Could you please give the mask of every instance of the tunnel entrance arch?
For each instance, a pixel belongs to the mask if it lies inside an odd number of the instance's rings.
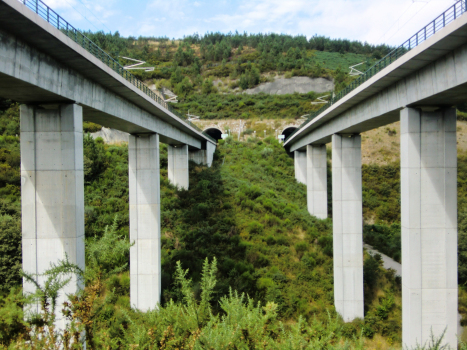
[[[213,138],[217,141],[221,139],[222,139],[222,132],[220,129],[213,127],[211,127],[206,129],[202,132],[205,134],[212,137]]]
[[[288,138],[287,137],[291,135],[298,127],[296,126],[290,126],[286,127],[282,132],[281,135],[285,136],[284,137],[284,140]]]

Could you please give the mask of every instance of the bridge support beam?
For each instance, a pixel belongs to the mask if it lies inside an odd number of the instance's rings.
[[[307,157],[307,171],[306,169],[307,178],[306,182],[307,186],[307,205],[309,213],[321,219],[325,219],[328,215],[327,206],[327,172],[326,145],[317,146],[307,145],[307,149],[306,153]]]
[[[428,112],[410,108],[406,108],[401,111],[401,213],[402,235],[402,307],[403,345],[411,348],[418,344],[423,344],[430,339],[431,331],[438,338],[446,328],[446,333],[443,340],[453,348],[457,348],[457,303],[458,299],[457,274],[457,161],[456,138],[456,111],[452,108]]]
[[[332,139],[332,182],[333,190],[332,197],[333,219],[333,252],[334,274],[334,297],[336,310],[343,318],[345,322],[364,317],[363,272],[362,211],[362,186],[361,163],[361,136],[357,135],[349,136],[333,134]]]
[[[130,241],[135,243],[130,249],[130,300],[131,306],[143,311],[157,308],[160,302],[161,288],[161,278],[160,207],[160,175],[159,152],[159,134],[151,135],[130,135],[129,142],[129,184],[130,206]]]
[[[216,146],[209,142],[206,142],[206,149],[189,151],[189,160],[191,160],[198,164],[205,165],[209,167],[211,167]]]
[[[188,153],[188,145],[177,146],[167,145],[168,149],[168,177],[170,182],[174,185],[180,188],[187,189],[189,188],[189,166],[188,162],[189,158]]]
[[[22,216],[22,243],[23,271],[32,274],[40,274],[51,267],[50,264],[63,260],[68,256],[69,261],[84,269],[84,184],[83,161],[82,108],[75,104],[57,106],[53,109],[42,109],[36,106],[22,105],[20,109],[21,139],[21,194]],[[83,285],[77,276],[72,276],[69,284],[65,286],[57,301],[56,326],[60,329],[64,329],[66,322],[61,312],[61,306],[66,299],[66,294],[76,293]],[[23,290],[26,294],[37,291],[34,285],[23,280]],[[39,304],[30,307],[31,312],[41,312]],[[40,276],[36,279],[42,286],[46,278]]]
[[[307,161],[306,152],[302,151],[294,151],[294,161],[295,177],[297,181],[298,182],[306,185],[307,178],[306,174],[307,168]]]

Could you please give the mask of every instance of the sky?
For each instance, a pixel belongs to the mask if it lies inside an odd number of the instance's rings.
[[[309,38],[315,35],[364,41],[374,44],[384,43],[391,45],[399,45],[456,2],[452,0],[228,0],[130,0],[42,0],[76,28],[84,30],[111,32],[119,31],[122,36],[146,36],[178,38],[195,33],[218,32],[226,33],[230,32],[265,33],[273,32],[295,35],[305,35]]]

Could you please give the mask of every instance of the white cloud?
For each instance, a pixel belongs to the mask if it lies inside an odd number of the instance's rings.
[[[142,35],[180,37],[196,32],[203,34],[209,31],[229,32],[237,30],[241,32],[246,31],[251,33],[266,32],[284,33],[296,35],[303,34],[310,37],[316,34],[337,38],[344,38],[379,43],[383,42],[396,45],[401,43],[455,2],[451,0],[285,0],[170,0],[133,0],[129,2],[122,0],[46,0],[48,4],[70,22],[80,28],[109,30],[113,31],[118,30],[124,35],[138,36]]]
[[[426,2],[413,2],[409,0],[386,0],[382,1],[362,0],[351,1],[345,0],[317,0],[313,1],[301,0],[243,0],[234,14],[219,14],[211,18],[211,22],[217,22],[229,30],[239,29],[240,31],[257,32],[277,32],[295,34],[304,34],[309,37],[315,34],[329,36],[335,38],[346,38],[377,43],[384,41],[392,44],[396,44],[406,39],[448,7],[451,3],[441,0],[433,0]]]

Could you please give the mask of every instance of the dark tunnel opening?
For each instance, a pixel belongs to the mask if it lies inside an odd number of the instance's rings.
[[[284,130],[281,135],[284,135],[284,140],[288,138],[297,128],[298,127],[289,127],[285,129]]]
[[[221,139],[222,139],[222,133],[219,129],[215,128],[209,128],[203,131],[203,133],[210,136],[216,140],[217,141]]]

